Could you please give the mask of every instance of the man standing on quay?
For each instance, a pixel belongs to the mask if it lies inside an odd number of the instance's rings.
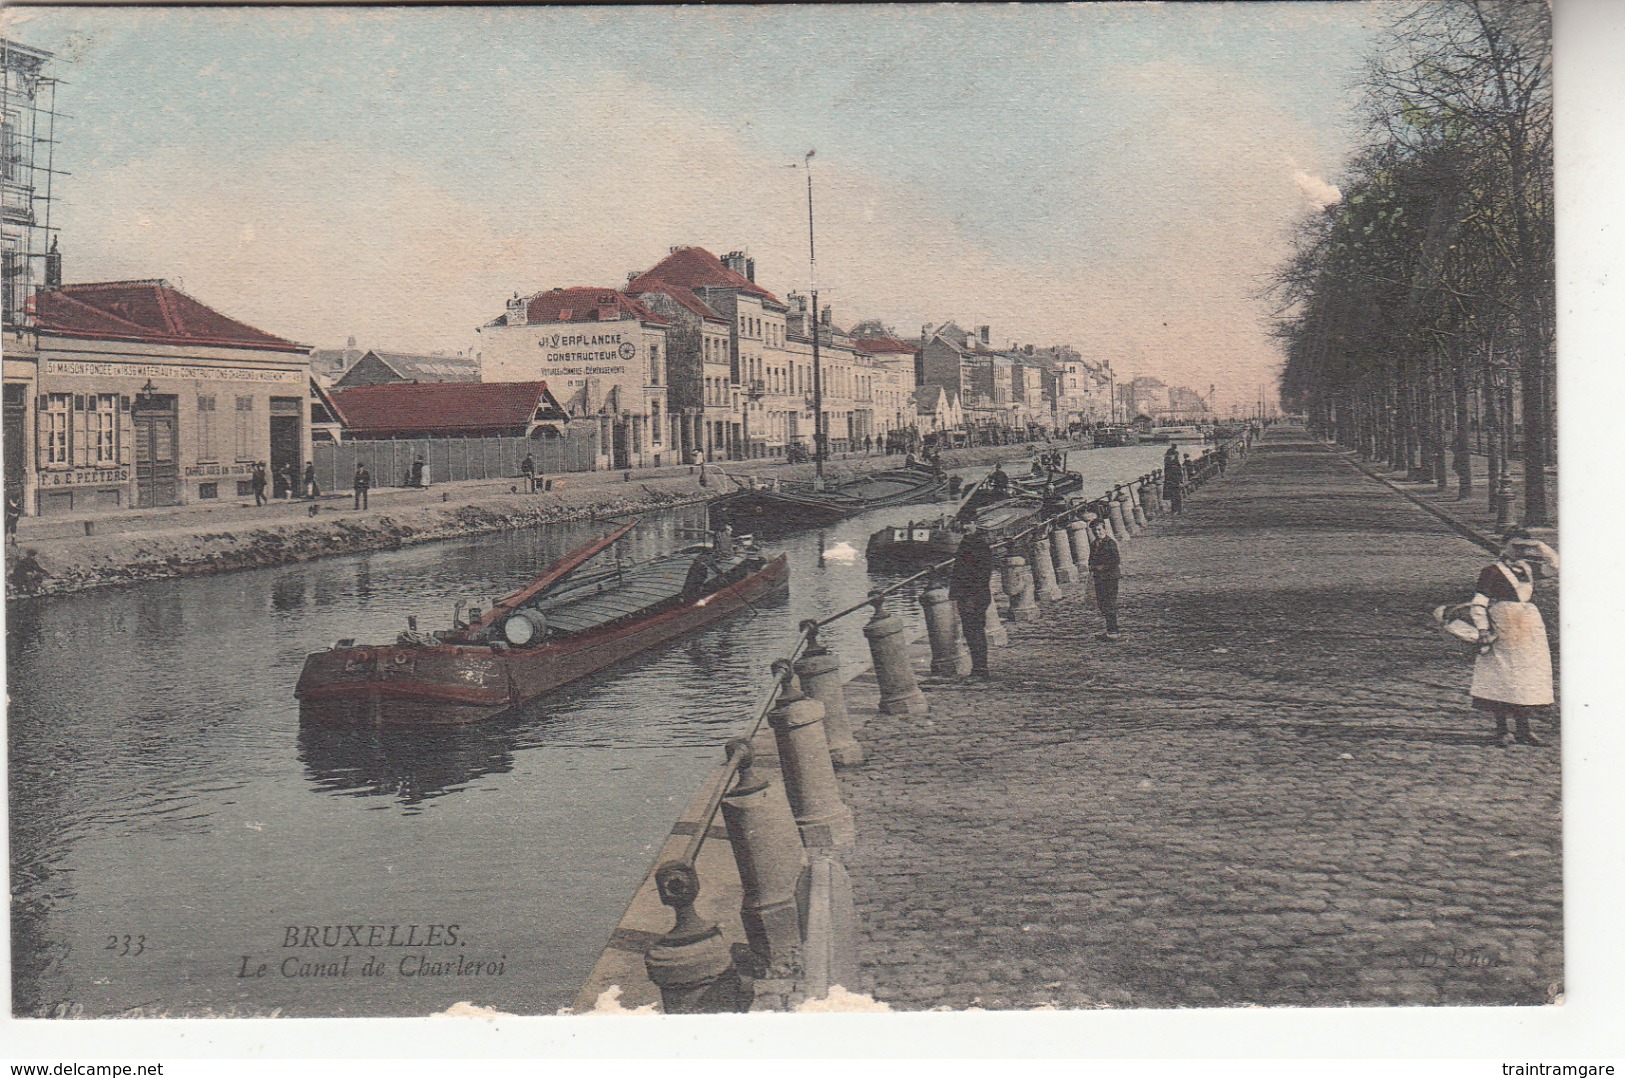
[[[971,679],[989,679],[986,619],[991,599],[991,580],[994,567],[994,556],[990,545],[978,526],[973,522],[967,525],[950,571],[949,594],[956,604],[963,634],[972,659]]]
[[[1091,541],[1089,551],[1089,568],[1098,606],[1105,621],[1106,631],[1097,638],[1114,642],[1119,638],[1117,611],[1120,576],[1120,549],[1105,521],[1097,519],[1091,523]]]

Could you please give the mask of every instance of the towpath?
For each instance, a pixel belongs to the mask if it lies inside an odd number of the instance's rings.
[[[1492,748],[1486,718],[1468,708],[1469,655],[1432,633],[1426,611],[1465,598],[1488,554],[1439,520],[1297,431],[1275,429],[1240,468],[1201,491],[1182,517],[1157,519],[1126,553],[1121,641],[1097,643],[1098,614],[1073,591],[1035,623],[1011,627],[1013,646],[994,651],[992,684],[937,687],[926,719],[876,718],[860,731],[870,763],[842,774],[859,837],[847,854],[862,927],[863,989],[899,1008],[1401,1004],[1541,1004],[1562,990],[1562,933],[1558,730],[1543,724],[1550,747]],[[1556,644],[1555,584],[1543,584],[1539,600]]]

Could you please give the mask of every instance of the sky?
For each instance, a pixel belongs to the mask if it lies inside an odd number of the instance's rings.
[[[842,324],[878,317],[910,336],[926,323],[990,324],[995,343],[1070,344],[1125,376],[1147,374],[1216,394],[1218,404],[1251,403],[1282,362],[1259,291],[1302,217],[1337,199],[1338,176],[1357,137],[1355,109],[1362,58],[1392,4],[1293,3],[396,10],[12,8],[0,14],[7,37],[58,53],[60,123],[56,214],[68,281],[162,277],[230,315],[306,344],[420,350],[468,348],[509,297],[559,286],[620,284],[679,244],[752,253],[760,282],[781,296],[808,286],[805,156],[812,159],[821,294]]]

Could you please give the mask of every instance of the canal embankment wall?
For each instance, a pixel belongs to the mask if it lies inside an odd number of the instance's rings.
[[[114,585],[259,568],[545,525],[613,518],[709,501],[737,488],[730,476],[803,480],[813,477],[811,464],[787,465],[773,461],[724,462],[704,469],[686,467],[627,472],[571,473],[554,477],[547,492],[523,493],[515,481],[475,481],[438,485],[425,490],[386,488],[372,490],[369,508],[355,511],[350,491],[333,492],[314,500],[275,501],[261,508],[248,504],[193,506],[66,519],[32,518],[21,522],[16,543],[7,549],[6,598],[61,594]],[[1026,457],[1036,448],[1055,448],[1046,444],[955,449],[942,455],[945,466],[961,468]],[[855,455],[828,464],[830,475],[869,473],[900,466],[899,456]]]

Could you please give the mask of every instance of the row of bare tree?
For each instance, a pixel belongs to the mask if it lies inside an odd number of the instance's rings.
[[[1286,346],[1282,401],[1341,443],[1447,489],[1453,471],[1462,499],[1473,494],[1471,453],[1484,451],[1490,457],[1491,499],[1510,458],[1521,458],[1525,480],[1523,518],[1528,524],[1548,524],[1548,470],[1555,463],[1554,244],[1550,17],[1545,0],[1431,0],[1394,20],[1368,62],[1364,101],[1366,139],[1343,180],[1341,200],[1304,223],[1293,257],[1274,280],[1279,332]]]

